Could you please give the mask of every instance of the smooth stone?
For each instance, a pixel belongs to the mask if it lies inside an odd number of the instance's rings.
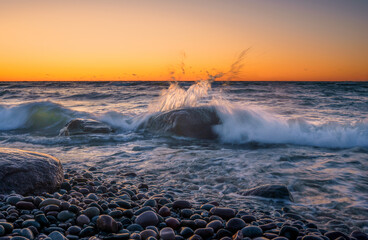
[[[5,229],[1,224],[0,226],[0,236],[6,235],[5,234]]]
[[[39,204],[39,206],[40,208],[48,205],[52,205],[50,204],[59,206],[61,205],[61,201],[57,199],[53,198],[49,198],[44,200]]]
[[[277,228],[277,225],[274,223],[267,223],[269,224],[260,225],[259,227],[264,231],[265,231]]]
[[[180,213],[183,218],[190,218],[194,213],[192,209],[185,208],[187,209],[182,209],[180,212]]]
[[[306,235],[308,236],[304,236],[303,235],[302,240],[325,240],[321,237],[319,237],[315,235]]]
[[[350,236],[356,238],[358,240],[368,240],[368,234],[365,233],[360,231],[355,230],[355,231],[352,232]]]
[[[210,212],[212,215],[216,215],[224,219],[229,219],[235,217],[236,211],[233,209],[229,208],[217,207],[213,207],[210,211]]]
[[[187,239],[192,240],[200,240],[204,239],[200,236],[195,234],[193,235],[189,238]]]
[[[115,211],[111,211],[109,214],[111,217],[116,218],[121,218],[123,215],[123,211],[119,210],[113,210]]]
[[[130,209],[132,207],[130,203],[128,201],[120,200],[116,202],[117,205],[118,203],[119,207],[126,209]]]
[[[80,235],[79,233],[79,237],[83,238],[86,237],[94,235],[96,231],[95,230],[93,227],[89,226],[81,230]]]
[[[226,224],[226,228],[230,231],[235,233],[236,232],[239,230],[240,230],[246,226],[246,224],[242,219],[238,218],[231,218]]]
[[[152,199],[150,199],[146,201],[143,205],[144,206],[157,207],[157,203],[156,200]]]
[[[285,185],[267,184],[269,185],[264,185],[250,189],[249,189],[242,193],[242,195],[247,196],[255,196],[267,198],[280,199],[286,199],[290,201],[294,201],[292,196],[290,192],[286,186]]]
[[[64,235],[57,231],[54,231],[47,236],[49,237],[53,240],[66,240],[66,237]]]
[[[67,210],[63,210],[65,211],[61,211],[57,216],[57,219],[64,222],[71,218],[74,218],[75,216],[75,214]]]
[[[95,120],[89,119],[73,119],[65,125],[65,127],[60,130],[59,136],[81,135],[94,133],[95,134],[104,134],[113,132],[112,128],[106,124]]]
[[[32,231],[30,229],[26,228],[20,230],[20,235],[22,235],[22,236],[27,238],[28,239],[32,240],[34,239],[34,235]]]
[[[279,235],[282,236],[283,236],[289,239],[290,240],[296,240],[299,234],[299,230],[295,227],[289,226],[285,226],[281,228]]]
[[[67,190],[65,191],[70,191],[72,188],[70,184],[70,183],[67,182],[63,182],[60,187],[62,189]]]
[[[21,201],[21,197],[17,196],[11,196],[7,198],[6,202],[12,205],[16,205],[17,202]]]
[[[87,209],[82,212],[85,215],[91,219],[94,217],[99,215],[100,213],[100,212],[99,208],[95,207],[88,207]]]
[[[342,237],[346,240],[350,240],[350,238],[345,234],[341,232],[337,231],[331,231],[326,233],[323,235],[327,237],[331,240],[334,240],[340,237]]]
[[[139,231],[139,232],[144,230],[144,229],[141,225],[137,224],[132,224],[128,226],[127,229],[128,230],[131,232]]]
[[[145,230],[140,233],[141,237],[141,239],[146,240],[150,237],[158,238],[156,237],[158,236],[157,232],[151,229],[147,229]]]
[[[0,148],[0,193],[10,193],[12,190],[21,195],[34,194],[40,194],[43,192],[53,192],[57,191],[64,179],[63,169],[60,161],[54,157],[46,154],[22,150],[10,148]]]
[[[163,240],[175,240],[175,233],[173,229],[169,227],[167,227],[163,228],[160,232],[160,238]]]
[[[130,236],[130,234],[128,233],[120,233],[116,234],[111,234],[103,238],[105,240],[128,240]],[[99,238],[95,240],[100,240],[100,238]],[[90,238],[89,240],[91,240]]]
[[[2,226],[4,228],[5,232],[5,234],[8,234],[12,232],[14,228],[13,224],[6,222],[0,222],[0,226]]]
[[[33,226],[38,229],[42,228],[41,227],[40,223],[33,219],[29,219],[27,220],[22,223],[22,227],[25,228],[32,226]]]
[[[229,231],[225,229],[221,229],[216,232],[216,237],[222,239],[220,238],[227,237],[231,237],[232,235],[233,234]]]
[[[180,223],[178,219],[170,217],[171,218],[167,218],[165,221],[166,225],[171,228],[174,229],[178,229],[180,227]]]
[[[170,216],[171,212],[169,208],[165,206],[164,206],[160,208],[158,212],[158,214],[162,216],[162,217],[166,217]]]
[[[78,236],[81,230],[81,228],[77,226],[70,226],[67,230],[68,233],[72,235],[76,235]]]
[[[180,209],[191,208],[191,203],[189,201],[183,200],[176,200],[175,202],[174,200],[172,207],[175,209]]]
[[[245,227],[241,230],[244,237],[255,238],[257,237],[261,237],[263,234],[263,232],[261,228],[257,226],[248,226],[246,227]]]
[[[211,228],[199,228],[195,230],[194,233],[195,234],[200,236],[205,239],[208,238],[212,237],[214,234],[214,230]]]
[[[209,204],[203,204],[203,206],[202,204],[200,208],[205,210],[210,211],[214,206],[215,208],[215,205]]]
[[[97,220],[97,228],[103,231],[107,232],[116,233],[118,230],[118,225],[117,223],[111,216],[107,215],[100,215]]]
[[[89,224],[90,222],[90,220],[86,215],[82,214],[79,216],[78,216],[76,221],[77,225],[82,226],[86,224]]]
[[[245,222],[248,223],[250,223],[257,220],[254,216],[250,215],[244,215],[242,217],[241,215],[241,219]]]
[[[34,204],[31,202],[22,201],[19,201],[16,203],[16,207],[19,209],[32,210],[36,208]]]
[[[209,227],[213,229],[215,231],[213,232],[217,232],[219,229],[223,228],[223,223],[219,220],[214,220],[210,222],[206,225],[207,229]]]
[[[181,235],[185,238],[187,238],[193,235],[194,233],[194,232],[191,228],[187,227],[182,227],[180,232],[180,236]]]
[[[156,226],[159,222],[159,220],[156,213],[152,211],[146,211],[148,212],[144,212],[138,216],[137,217],[135,221],[135,222],[143,227],[152,226]]]

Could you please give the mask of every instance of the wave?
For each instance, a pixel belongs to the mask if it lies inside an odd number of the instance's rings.
[[[52,102],[46,101],[39,102],[25,103],[14,106],[0,105],[0,130],[9,130],[26,129],[30,131],[35,130],[43,130],[56,129],[66,124],[65,123],[69,120],[74,117],[75,117],[76,113],[58,104]]]

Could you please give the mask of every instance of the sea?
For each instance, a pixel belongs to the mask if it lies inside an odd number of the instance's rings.
[[[281,209],[295,212],[322,228],[346,231],[358,229],[368,233],[368,82],[226,82],[203,80],[194,82],[0,82],[0,146],[46,153],[60,159],[65,169],[87,170],[94,166],[104,178],[128,183],[141,182],[148,184],[153,191],[170,192],[180,198],[190,200],[197,204],[215,200],[226,206],[251,209],[255,211],[272,212]],[[180,109],[193,109],[200,107],[212,107],[219,118],[219,123],[210,127],[217,137],[211,139],[183,136],[166,130],[165,126],[154,132],[145,127],[152,116]],[[68,122],[74,119],[93,119],[114,129],[109,133],[92,133],[64,136],[59,133]],[[295,201],[243,196],[245,190],[267,184],[286,184]],[[160,124],[176,124],[165,121]],[[185,119],[190,126],[190,117]]]

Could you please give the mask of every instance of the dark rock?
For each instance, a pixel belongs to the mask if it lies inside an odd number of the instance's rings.
[[[95,230],[93,227],[89,226],[81,230],[80,234],[78,235],[82,238],[87,237],[94,235],[96,231]]]
[[[210,211],[211,214],[216,215],[224,219],[229,219],[235,217],[236,211],[234,209],[228,208],[217,207],[213,207]]]
[[[171,228],[174,229],[178,229],[180,227],[180,223],[178,219],[170,217],[171,218],[167,218],[165,221],[166,225]]]
[[[26,228],[20,230],[20,235],[27,238],[28,239],[32,240],[34,239],[34,235],[32,231],[30,229]]]
[[[0,193],[9,193],[14,190],[16,192],[23,195],[32,194],[39,194],[43,192],[54,192],[59,188],[64,178],[63,175],[63,171],[61,163],[58,159],[46,154],[7,148],[0,148]]]
[[[368,235],[366,233],[359,231],[353,231],[350,236],[356,238],[358,240],[368,240]]]
[[[175,240],[175,233],[172,228],[168,227],[163,228],[160,232],[160,238],[163,240]]]
[[[231,237],[233,235],[232,232],[229,231],[225,229],[221,229],[217,231],[216,236],[219,240],[220,239],[224,237]]]
[[[44,200],[39,204],[39,207],[41,207],[49,205],[55,205],[59,206],[61,205],[61,201],[57,199],[53,198],[49,198]]]
[[[64,222],[65,221],[66,221],[71,218],[74,218],[75,214],[67,210],[63,210],[65,211],[61,211],[57,216],[57,219]]]
[[[211,228],[199,228],[194,231],[195,234],[200,236],[205,239],[208,238],[212,237],[214,234],[214,230]]]
[[[90,219],[85,215],[83,214],[79,216],[78,216],[76,221],[77,225],[82,226],[86,224],[89,224],[90,223]]]
[[[145,240],[149,238],[150,237],[158,238],[156,237],[158,236],[157,232],[151,229],[147,229],[145,230],[140,233],[141,237],[142,240]]]
[[[156,213],[152,211],[146,211],[148,212],[144,212],[137,217],[135,221],[135,222],[143,227],[150,226],[156,226],[158,224],[159,220]]]
[[[171,212],[169,208],[165,206],[164,206],[160,208],[158,212],[158,214],[162,216],[163,217],[165,217],[170,216]]]
[[[105,134],[113,132],[112,128],[106,124],[95,120],[89,119],[74,119],[67,123],[63,129],[61,129],[59,135],[62,136],[80,135],[87,134]]]
[[[64,235],[57,231],[54,231],[47,236],[53,240],[66,240],[66,237]]]
[[[260,227],[254,226],[249,226],[245,227],[241,230],[243,235],[243,237],[247,237],[252,238],[261,237],[263,233],[262,229]]]
[[[132,232],[139,231],[139,232],[144,230],[144,229],[141,225],[137,224],[132,224],[128,226],[127,229],[128,230]]]
[[[97,220],[97,228],[103,231],[108,232],[115,233],[118,231],[118,227],[117,223],[111,216],[107,215],[100,215]]]
[[[334,240],[340,237],[342,237],[346,240],[350,240],[350,238],[345,234],[341,232],[337,231],[330,231],[332,232],[328,232],[323,235],[327,237],[331,240]]]
[[[182,229],[181,227],[180,235],[181,235],[185,238],[187,238],[193,235],[194,232],[191,228],[187,227],[183,227]]]
[[[77,226],[70,226],[67,230],[68,233],[72,235],[79,235],[79,234],[81,230],[81,228]]]
[[[200,240],[204,239],[200,236],[195,234],[193,235],[188,239],[191,240]]]
[[[88,207],[87,209],[83,211],[84,216],[85,215],[91,219],[94,217],[99,215],[100,213],[100,212],[99,208],[95,207]]]
[[[246,224],[242,219],[238,218],[231,218],[226,224],[226,228],[230,231],[235,233],[236,232],[239,230],[240,230],[246,226]]]
[[[247,190],[241,194],[247,196],[257,196],[266,198],[285,199],[289,200],[290,201],[294,201],[292,196],[288,189],[285,185],[265,185],[257,187]]]
[[[219,229],[223,228],[223,225],[221,221],[219,220],[214,220],[210,222],[205,226],[208,227],[209,227],[213,229],[215,231],[213,232],[217,232]]]
[[[175,202],[174,200],[172,207],[175,209],[180,209],[191,208],[191,203],[189,201],[183,200],[176,200]]]
[[[152,116],[139,127],[150,131],[159,132],[166,132],[177,135],[187,137],[203,139],[213,139],[217,138],[217,134],[212,130],[213,126],[219,124],[220,120],[218,116],[214,107],[194,107],[190,108],[185,108],[171,111],[167,112],[162,112]]]
[[[19,209],[32,210],[36,208],[35,206],[32,202],[20,201],[16,203],[16,207]]]
[[[296,238],[297,238],[299,234],[299,230],[297,228],[290,226],[286,226],[282,227],[279,233],[280,236],[283,236],[289,239],[290,240],[296,240]]]
[[[265,231],[277,228],[277,225],[274,223],[273,222],[266,224],[258,226],[264,231]]]
[[[315,235],[309,235],[302,237],[302,240],[325,240],[323,238]]]
[[[250,215],[245,215],[241,216],[242,220],[247,223],[250,223],[257,220],[254,216]]]

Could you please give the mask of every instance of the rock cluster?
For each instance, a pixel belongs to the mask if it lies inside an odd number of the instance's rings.
[[[195,206],[189,201],[175,198],[174,194],[167,193],[158,193],[145,184],[137,186],[118,183],[114,181],[108,182],[96,177],[90,172],[78,173],[74,171],[68,171],[59,191],[51,194],[47,193],[36,196],[24,196],[16,194],[0,195],[0,240],[25,240],[29,239],[64,240],[91,239],[121,240],[128,239],[145,240],[216,239],[231,240],[229,239],[283,240],[368,240],[368,235],[360,231],[349,233],[337,231],[330,232],[319,228],[314,224],[305,220],[296,213],[291,213],[287,209],[275,211],[279,214],[273,215],[267,212],[256,212],[251,209],[233,209],[222,206],[217,202],[211,201],[199,206]]]

